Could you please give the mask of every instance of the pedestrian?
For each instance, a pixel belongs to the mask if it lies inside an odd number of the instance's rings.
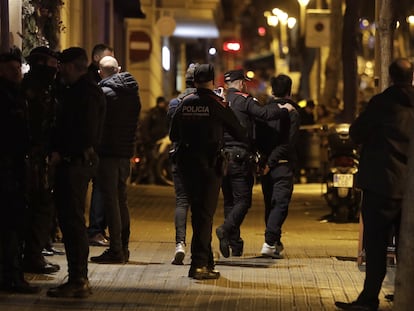
[[[299,113],[301,117],[301,124],[304,125],[311,125],[315,124],[315,116],[314,118],[315,105],[314,101],[310,99],[309,98],[306,102],[305,107],[299,109]]]
[[[101,75],[99,73],[99,63],[102,58],[106,56],[110,56],[114,57],[114,52],[113,48],[103,43],[98,43],[93,47],[91,55],[91,62],[89,66],[88,67],[88,72],[91,78],[97,83],[99,83],[102,79]]]
[[[245,129],[241,126],[233,112],[223,98],[213,93],[214,83],[214,67],[209,64],[201,64],[194,69],[194,81],[196,92],[185,97],[175,113],[172,122],[170,134],[171,141],[177,144],[177,150],[174,156],[191,206],[193,232],[191,246],[191,265],[188,276],[197,279],[216,279],[220,277],[220,273],[214,269],[214,261],[211,247],[213,218],[216,209],[223,171],[224,158],[222,154],[223,136],[225,128],[234,137],[241,141],[247,140]]]
[[[186,240],[187,216],[190,206],[181,176],[178,171],[177,165],[171,156],[171,168],[174,185],[175,195],[175,215],[174,219],[175,227],[175,251],[172,264],[177,265],[182,265],[185,257]],[[194,70],[198,64],[190,64],[186,72],[185,78],[186,84],[186,89],[176,98],[172,99],[169,103],[167,117],[170,123],[177,108],[186,96],[196,92],[196,89],[194,85]],[[174,154],[176,151],[178,146],[177,142],[171,144],[170,155]]]
[[[159,140],[167,136],[169,131],[167,115],[168,105],[167,100],[162,96],[156,97],[156,105],[147,111],[142,120],[140,128],[140,133],[141,143],[143,144],[146,161],[146,167],[147,183],[152,184],[157,182],[156,165],[156,159],[155,146]]]
[[[262,189],[265,205],[265,223],[266,227],[264,236],[265,240],[261,250],[261,254],[266,257],[277,258],[282,258],[281,253],[284,247],[281,241],[282,231],[282,227],[287,217],[294,186],[294,172],[297,160],[296,147],[300,124],[299,106],[291,99],[291,95],[292,81],[290,77],[282,74],[271,79],[272,93],[273,96],[267,105],[274,106],[279,106],[288,103],[296,108],[289,112],[289,118],[269,121],[257,134],[260,138],[259,151],[261,149],[265,164],[264,173],[261,177]]]
[[[89,245],[94,246],[109,247],[109,241],[105,231],[107,224],[105,217],[105,213],[101,196],[96,189],[94,179],[92,181],[92,190],[89,214],[88,234],[89,240]],[[106,56],[110,56],[114,57],[114,53],[113,48],[100,42],[93,47],[91,57],[91,62],[87,69],[90,76],[97,84],[102,80],[102,78],[99,72],[99,63],[102,58]]]
[[[60,266],[49,262],[42,253],[49,243],[54,219],[56,215],[52,199],[53,183],[47,161],[50,153],[50,148],[52,133],[55,125],[56,111],[56,98],[55,81],[58,63],[57,54],[46,46],[33,48],[27,58],[30,69],[23,78],[22,87],[27,101],[30,139],[30,147],[27,159],[28,177],[28,211],[30,220],[26,227],[23,266],[25,272],[44,274],[59,272]]]
[[[75,297],[79,298],[88,297],[91,293],[91,288],[88,279],[88,259],[89,251],[88,238],[84,215],[85,211],[85,203],[88,184],[97,171],[98,157],[95,151],[100,140],[105,110],[105,97],[100,87],[90,79],[87,69],[88,61],[85,49],[78,47],[71,47],[61,52],[59,69],[61,81],[65,85],[58,97],[58,111],[55,132],[52,147],[51,163],[56,166],[55,189],[55,202],[58,213],[58,218],[63,237],[68,266],[68,281],[60,286],[49,289],[47,295],[53,297]]]
[[[129,251],[128,247],[130,234],[130,220],[127,199],[127,182],[130,172],[130,160],[133,156],[136,137],[136,132],[141,105],[138,89],[138,84],[134,77],[128,72],[121,72],[117,60],[111,56],[104,56],[100,62],[100,72],[102,79],[98,84],[102,89],[106,98],[106,114],[103,129],[102,139],[97,150],[99,158],[98,172],[95,178],[95,185],[101,197],[108,225],[110,237],[109,247],[99,256],[91,257],[91,261],[97,263],[124,263],[129,261]]]
[[[224,135],[224,150],[229,159],[226,174],[223,178],[222,187],[224,202],[224,223],[216,228],[216,234],[220,242],[220,250],[222,254],[226,258],[230,256],[230,249],[233,256],[241,256],[243,252],[244,242],[240,235],[240,227],[252,203],[252,190],[254,182],[255,166],[254,162],[256,149],[255,142],[255,119],[259,118],[263,120],[275,120],[281,118],[288,118],[288,111],[294,108],[290,104],[280,107],[276,105],[270,106],[264,106],[259,104],[258,100],[247,93],[246,82],[248,80],[242,69],[229,71],[224,74],[224,80],[227,86],[226,93],[226,99],[241,124],[247,131],[248,141],[242,141],[234,137],[226,131]]]
[[[25,157],[29,148],[29,139],[27,129],[27,114],[24,96],[20,89],[22,80],[21,57],[13,53],[2,53],[0,57],[0,134],[1,140],[0,151],[0,197],[2,201],[0,205],[0,290],[18,293],[36,293],[40,291],[39,287],[32,286],[25,280],[21,261],[22,257],[23,239],[25,224],[25,217],[26,203],[24,198],[25,186]]]
[[[387,262],[387,248],[390,236],[394,231],[397,249],[401,217],[401,205],[407,183],[407,177],[408,169],[407,165],[410,140],[413,136],[414,110],[413,64],[406,59],[396,59],[389,65],[389,74],[392,84],[381,93],[373,96],[366,107],[350,126],[350,135],[354,142],[361,145],[359,168],[357,176],[357,185],[363,190],[363,196],[361,209],[363,224],[363,242],[366,258],[366,271],[363,289],[356,300],[350,303],[340,302],[334,302],[337,307],[344,310],[377,310],[379,305],[379,293],[386,274]]]

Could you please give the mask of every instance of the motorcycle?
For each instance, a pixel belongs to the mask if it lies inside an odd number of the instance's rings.
[[[155,183],[165,185],[173,185],[171,166],[169,156],[169,151],[171,144],[168,136],[167,136],[157,141],[151,153],[153,158]],[[136,152],[134,156],[131,160],[131,169],[130,182],[134,184],[149,183],[149,171],[150,169],[149,164],[143,143],[138,143],[136,147]]]
[[[325,178],[326,188],[326,192],[324,196],[327,203],[332,209],[332,220],[338,222],[345,222],[358,220],[360,208],[360,203],[362,194],[360,190],[355,187],[355,176],[358,171],[359,157],[358,151],[356,146],[352,141],[349,135],[349,130],[350,124],[344,123],[331,125],[327,130],[327,142],[328,162],[327,173]]]

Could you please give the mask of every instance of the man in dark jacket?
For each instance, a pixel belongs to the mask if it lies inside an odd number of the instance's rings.
[[[25,185],[25,156],[29,147],[27,127],[27,114],[24,97],[21,91],[20,86],[22,80],[21,59],[19,55],[6,53],[0,55],[0,137],[1,141],[0,150],[0,196],[1,200],[0,211],[0,291],[4,290],[19,293],[34,293],[39,292],[40,288],[30,286],[24,278],[23,270],[21,265],[24,225],[26,205],[24,197]]]
[[[195,67],[194,80],[197,91],[193,94],[186,96],[176,111],[173,118],[170,133],[171,140],[177,143],[178,149],[175,156],[178,169],[183,181],[185,190],[188,196],[192,214],[192,223],[193,233],[191,246],[192,258],[191,266],[188,276],[197,279],[216,279],[220,277],[220,273],[214,269],[214,263],[211,245],[213,219],[217,204],[223,170],[223,159],[221,155],[221,150],[223,146],[223,136],[225,128],[234,137],[241,141],[246,141],[245,130],[240,124],[232,111],[220,96],[213,93],[214,81],[214,67],[209,64],[203,64]]]
[[[174,217],[175,225],[175,251],[172,264],[178,265],[182,265],[185,257],[187,218],[188,211],[190,206],[187,194],[184,187],[182,179],[179,173],[175,161],[171,161],[171,168],[174,184],[176,208],[175,209],[175,219]],[[167,115],[168,121],[170,123],[177,108],[185,96],[196,92],[196,89],[194,85],[194,70],[198,64],[190,64],[187,70],[185,78],[186,82],[186,89],[176,98],[172,99],[169,103]],[[174,154],[178,146],[176,141],[171,147],[170,154]]]
[[[246,128],[249,142],[241,141],[226,131],[224,135],[224,149],[229,158],[229,161],[226,174],[223,179],[222,188],[224,200],[224,223],[215,230],[220,242],[220,251],[224,257],[230,257],[230,248],[233,256],[242,256],[244,243],[240,235],[240,227],[252,203],[252,191],[255,171],[254,156],[256,150],[255,141],[255,119],[259,118],[263,120],[275,120],[281,118],[288,118],[288,112],[294,108],[289,104],[280,107],[276,105],[272,106],[264,106],[260,105],[257,99],[246,93],[246,79],[243,70],[232,70],[224,74],[224,79],[227,85],[226,98],[230,107],[237,117],[241,125]]]
[[[106,97],[106,115],[103,130],[102,140],[98,148],[100,162],[95,183],[103,204],[110,234],[110,247],[99,256],[91,257],[91,262],[102,263],[123,263],[129,261],[129,252],[128,247],[130,232],[130,221],[127,200],[127,187],[126,183],[130,172],[130,159],[133,155],[135,143],[137,124],[141,106],[138,90],[138,84],[134,77],[128,72],[121,72],[116,59],[111,56],[106,56],[100,60],[100,73],[103,79],[99,84]]]
[[[387,247],[392,229],[398,242],[401,214],[401,205],[407,182],[407,162],[410,140],[413,136],[414,110],[413,65],[406,59],[397,59],[389,66],[389,74],[393,84],[384,91],[371,99],[366,108],[353,123],[350,128],[350,135],[354,142],[361,145],[361,151],[357,184],[363,191],[363,197],[361,211],[364,225],[363,235],[366,258],[366,272],[363,290],[355,301],[350,303],[336,302],[336,306],[345,310],[377,310],[379,303],[378,297],[386,272]]]
[[[60,77],[64,86],[58,96],[58,111],[52,147],[51,163],[56,165],[55,192],[55,199],[59,223],[62,232],[68,264],[68,282],[48,290],[47,294],[52,297],[73,297],[82,298],[87,297],[91,294],[91,290],[88,279],[88,265],[89,245],[84,215],[86,195],[89,182],[96,172],[98,161],[98,157],[95,151],[100,141],[105,110],[105,98],[102,91],[95,82],[90,79],[87,72],[88,59],[84,49],[77,47],[72,47],[63,51],[60,56],[60,63],[59,67]]]
[[[299,107],[295,102],[290,99],[291,94],[292,80],[287,75],[279,75],[271,79],[272,93],[274,96],[267,105],[274,106],[289,103],[296,108],[289,112],[289,118],[280,120],[270,121],[258,128],[258,146],[266,160],[266,164],[264,170],[264,174],[261,178],[262,188],[265,204],[265,222],[266,226],[265,235],[265,240],[261,252],[263,256],[274,258],[281,258],[281,253],[283,249],[283,245],[281,241],[282,230],[282,226],[288,214],[288,210],[292,195],[294,184],[294,170],[297,162],[296,145],[299,132],[300,120],[300,116],[298,111]]]
[[[25,272],[36,273],[53,273],[59,270],[59,265],[50,263],[45,258],[41,251],[48,246],[55,216],[55,209],[52,203],[52,180],[49,168],[47,164],[47,159],[50,152],[51,134],[55,125],[56,111],[56,100],[55,79],[58,65],[57,54],[44,45],[33,49],[27,59],[31,70],[24,76],[22,87],[26,97],[29,117],[30,147],[28,158],[28,209],[30,220],[26,228],[23,267]]]

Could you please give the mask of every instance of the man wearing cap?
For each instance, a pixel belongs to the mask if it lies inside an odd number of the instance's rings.
[[[21,262],[23,242],[21,238],[23,234],[26,205],[24,197],[25,183],[25,156],[29,148],[25,102],[24,97],[20,89],[22,79],[21,62],[20,56],[10,53],[0,54],[0,137],[1,141],[0,148],[0,223],[0,291],[6,291],[20,293],[32,293],[39,292],[40,288],[31,286],[25,281]]]
[[[186,235],[187,214],[190,206],[187,195],[184,188],[182,179],[178,171],[177,165],[174,160],[174,154],[177,149],[177,143],[173,143],[170,150],[171,162],[172,170],[171,168],[174,184],[176,208],[175,209],[175,240],[176,246],[172,264],[178,265],[182,265],[185,257]],[[167,115],[168,122],[171,123],[172,118],[178,106],[182,102],[184,97],[197,91],[194,85],[194,70],[198,64],[190,64],[185,75],[186,89],[176,98],[172,99],[169,103]]]
[[[224,200],[224,223],[215,230],[220,243],[220,251],[224,257],[230,257],[230,251],[233,256],[242,256],[244,242],[240,236],[240,227],[252,203],[252,189],[254,181],[254,173],[255,169],[254,160],[254,155],[256,151],[255,144],[255,119],[258,118],[264,120],[274,120],[282,118],[289,119],[288,112],[294,109],[290,104],[279,106],[261,106],[255,98],[246,93],[246,85],[245,81],[249,80],[244,74],[243,70],[232,70],[224,74],[224,79],[227,85],[226,99],[237,117],[241,125],[247,129],[248,141],[242,141],[234,137],[227,130],[224,135],[224,149],[229,158],[226,176],[223,179],[222,188]]]
[[[224,130],[228,131],[234,137],[241,141],[246,141],[246,131],[240,124],[232,111],[220,96],[216,95],[213,91],[214,85],[214,67],[209,64],[201,64],[194,69],[194,81],[196,92],[185,97],[175,113],[171,124],[170,137],[173,142],[177,144],[177,150],[174,157],[186,191],[191,208],[193,233],[191,246],[192,258],[191,265],[188,276],[197,279],[216,279],[220,277],[220,273],[214,269],[214,261],[211,247],[213,218],[216,208],[223,171],[223,164],[224,160],[221,154]]]
[[[46,260],[42,252],[49,242],[53,221],[55,215],[51,194],[53,185],[48,171],[47,158],[50,152],[50,142],[55,120],[56,103],[55,80],[58,65],[57,54],[44,45],[33,49],[27,58],[30,69],[23,79],[22,86],[27,101],[30,139],[30,148],[27,161],[28,165],[28,209],[30,221],[26,227],[23,266],[25,272],[34,273],[55,273],[61,268],[56,264],[52,264]]]
[[[105,109],[105,98],[101,89],[88,75],[87,69],[88,61],[85,50],[78,47],[72,47],[63,51],[60,56],[60,63],[59,68],[61,81],[64,86],[58,96],[58,111],[54,136],[52,144],[52,153],[51,162],[56,166],[55,189],[55,200],[58,213],[58,218],[63,237],[68,265],[68,282],[48,290],[47,294],[52,297],[73,297],[80,298],[87,297],[91,294],[91,290],[88,279],[88,263],[89,247],[84,215],[86,194],[89,182],[94,175],[98,164],[98,158],[95,150],[99,143],[101,135]]]

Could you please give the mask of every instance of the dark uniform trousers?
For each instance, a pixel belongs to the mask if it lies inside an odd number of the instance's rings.
[[[386,274],[387,264],[387,248],[389,244],[390,236],[394,231],[397,244],[398,240],[400,225],[401,209],[402,199],[392,199],[370,191],[364,190],[363,194],[362,211],[362,217],[364,224],[363,230],[364,242],[363,240],[366,256],[366,274],[364,284],[364,288],[357,300],[370,305],[379,305],[378,296],[380,292],[382,284]]]
[[[248,152],[240,148],[225,148],[225,152],[228,154],[229,160],[225,176],[223,178],[222,189],[224,200],[224,216],[225,218],[223,226],[224,230],[228,232],[230,245],[233,251],[242,251],[243,247],[243,242],[240,236],[240,227],[252,203],[252,190],[254,182],[253,167]]]
[[[69,282],[76,282],[82,279],[87,279],[88,270],[87,268],[89,251],[89,247],[87,231],[85,223],[85,203],[88,184],[92,177],[95,175],[97,167],[97,159],[93,163],[79,158],[71,158],[60,163],[56,166],[55,187],[55,197],[59,223],[63,236],[68,265]]]
[[[274,245],[275,243],[280,241],[281,235],[281,229],[283,224],[287,217],[289,204],[292,196],[294,181],[293,171],[288,163],[281,163],[272,168],[271,169],[268,174],[261,177],[263,194],[265,203],[265,222],[266,226],[265,235],[265,242],[270,245]]]
[[[211,247],[213,219],[217,204],[221,182],[221,174],[219,173],[214,160],[200,153],[187,152],[177,157],[177,163],[189,200],[191,208],[192,226],[193,232],[191,245],[192,259],[191,266],[195,268],[204,267],[214,268],[214,261]]]
[[[14,159],[7,157],[0,157],[0,197],[2,201],[0,205],[0,211],[1,215],[0,222],[0,286],[6,286],[24,280],[22,265],[23,237],[24,233],[26,203],[24,199],[24,161],[19,159]]]
[[[40,154],[36,154],[28,159],[28,197],[29,201],[28,218],[30,222],[26,228],[24,255],[24,259],[27,264],[33,263],[34,265],[43,264],[43,257],[41,252],[47,245],[51,237],[51,233],[53,224],[53,219],[55,215],[55,211],[52,200],[51,187],[52,187],[46,159],[46,155]]]

